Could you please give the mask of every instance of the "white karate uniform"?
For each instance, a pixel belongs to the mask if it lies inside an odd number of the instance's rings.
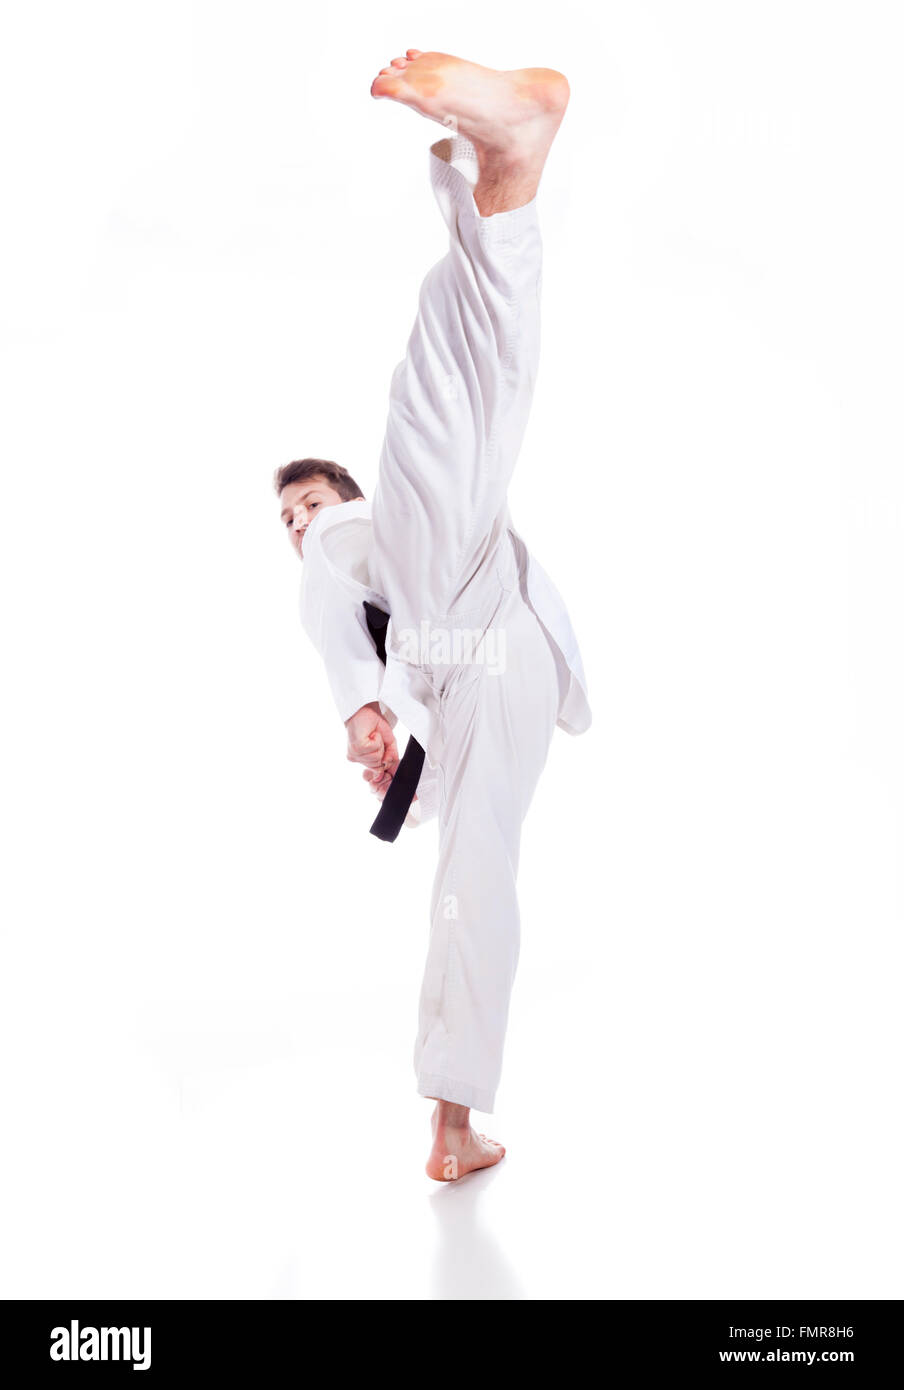
[[[535,199],[519,208],[481,218],[472,194],[479,173],[474,147],[460,135],[430,147],[430,180],[450,233],[449,251],[425,276],[405,357],[393,372],[386,430],[374,498],[321,509],[305,531],[301,608],[302,624],[322,656],[341,719],[377,699],[390,723],[405,724],[427,753],[408,825],[439,816],[439,861],[432,894],[430,935],[414,1053],[418,1093],[492,1113],[501,1067],[510,996],[519,954],[519,917],[516,890],[520,831],[556,725],[578,735],[592,722],[581,657],[564,602],[511,523],[506,493],[527,423],[539,356],[542,249]],[[384,668],[367,629],[364,599],[390,612]]]

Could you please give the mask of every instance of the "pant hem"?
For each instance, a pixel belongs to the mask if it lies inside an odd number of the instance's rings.
[[[474,219],[484,240],[494,243],[506,243],[517,240],[527,228],[538,223],[538,201],[537,194],[527,203],[515,209],[509,209],[485,216],[480,213],[473,195],[479,173],[476,152],[473,145],[464,137],[455,135],[450,142],[439,141],[430,147],[430,171],[434,189],[445,188],[456,201],[460,210]],[[447,160],[440,151],[441,146],[451,144],[451,158]]]
[[[417,1091],[422,1096],[444,1100],[450,1103],[462,1105],[486,1113],[493,1113],[494,1099],[494,1092],[442,1076],[427,1074],[419,1074],[417,1081]]]

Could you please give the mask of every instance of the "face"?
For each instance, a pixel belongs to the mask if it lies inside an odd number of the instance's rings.
[[[344,500],[323,477],[319,476],[287,485],[280,494],[281,520],[285,527],[294,550],[303,560],[303,537],[308,525],[322,508],[342,504]]]

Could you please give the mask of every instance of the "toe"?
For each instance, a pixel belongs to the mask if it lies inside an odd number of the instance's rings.
[[[399,68],[404,68],[407,64],[408,60],[404,57],[397,57],[392,60],[392,66]]]
[[[415,59],[420,56],[421,56],[422,52],[421,50],[414,49],[406,50],[406,54],[409,59]]]

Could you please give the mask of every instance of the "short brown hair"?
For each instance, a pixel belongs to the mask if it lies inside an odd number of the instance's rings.
[[[287,485],[317,477],[323,477],[346,502],[363,496],[362,491],[345,468],[332,461],[318,458],[303,458],[289,463],[277,469],[274,475],[274,486],[278,496]]]

